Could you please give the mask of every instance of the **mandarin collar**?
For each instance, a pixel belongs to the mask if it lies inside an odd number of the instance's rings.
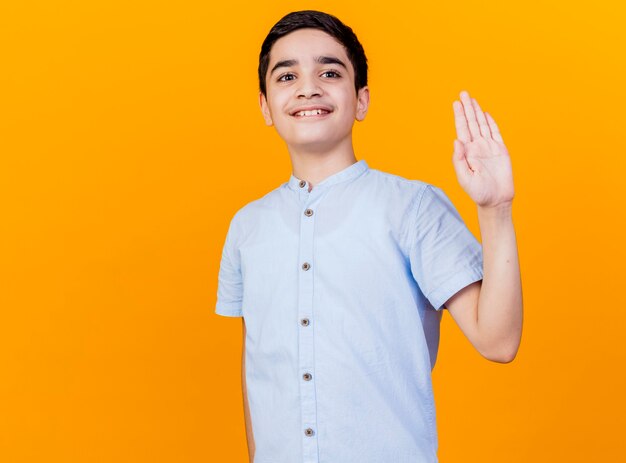
[[[342,182],[355,178],[369,169],[369,167],[365,160],[360,160],[347,167],[327,177],[315,186],[314,184],[312,191],[324,189],[336,184]],[[292,173],[288,182],[288,187],[295,191],[308,191],[309,183],[308,181],[295,177]],[[301,187],[301,181],[304,182]]]

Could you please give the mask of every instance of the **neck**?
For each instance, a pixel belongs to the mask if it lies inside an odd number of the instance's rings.
[[[309,190],[326,178],[344,169],[357,162],[354,152],[351,137],[344,142],[329,149],[322,147],[313,148],[309,147],[288,147],[292,165],[293,176],[305,180],[310,184]]]

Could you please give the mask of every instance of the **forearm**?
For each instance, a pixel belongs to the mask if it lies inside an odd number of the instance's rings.
[[[483,252],[483,279],[478,302],[477,327],[485,349],[494,360],[506,362],[512,360],[516,355],[521,339],[523,311],[521,283],[518,252],[510,202],[494,208],[478,208],[478,212]]]

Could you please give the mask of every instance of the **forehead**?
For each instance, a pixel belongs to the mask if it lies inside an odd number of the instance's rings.
[[[321,56],[334,56],[348,62],[347,52],[344,46],[334,38],[322,30],[307,28],[303,28],[294,31],[278,39],[273,45],[270,51],[270,70],[274,62],[291,59],[301,61],[312,59]]]

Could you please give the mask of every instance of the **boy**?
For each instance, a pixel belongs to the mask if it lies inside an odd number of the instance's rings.
[[[483,246],[474,238],[445,194],[432,185],[371,169],[364,160],[357,161],[352,146],[352,125],[365,117],[368,108],[367,61],[362,47],[351,29],[329,14],[311,11],[289,13],[274,26],[262,45],[259,64],[260,106],[267,125],[273,125],[287,146],[294,171],[287,182],[237,211],[230,224],[221,258],[216,314],[243,317],[242,385],[250,460],[255,463],[437,463],[437,435],[431,377],[437,354],[441,310],[446,307],[465,335],[484,357],[503,364],[514,359],[521,339],[522,299],[515,235],[511,217],[513,186],[509,157],[495,122],[465,91],[453,105],[458,140],[454,142],[453,162],[459,182],[477,205]]]

